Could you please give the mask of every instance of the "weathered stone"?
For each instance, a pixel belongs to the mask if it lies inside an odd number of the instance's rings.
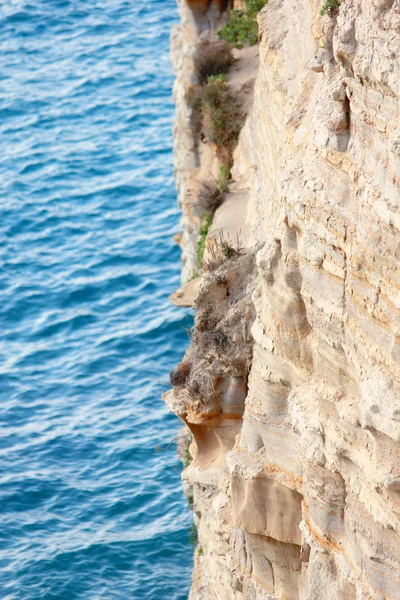
[[[217,211],[208,238],[210,255],[222,234],[227,238],[242,234],[242,253],[203,276],[195,302],[198,340],[207,349],[202,353],[192,344],[185,359],[192,360],[194,376],[201,382],[189,392],[176,390],[167,395],[169,406],[187,422],[193,434],[193,462],[183,476],[194,488],[194,510],[202,552],[196,551],[191,600],[400,600],[400,68],[400,5],[398,0],[342,0],[338,15],[319,17],[322,0],[271,0],[259,15],[260,43],[257,49],[234,51],[239,59],[227,77],[234,90],[245,101],[248,115],[235,151],[231,185],[225,202]],[[172,41],[176,82],[175,165],[180,204],[183,208],[183,280],[189,277],[194,266],[199,220],[193,209],[193,192],[198,176],[218,175],[219,163],[210,144],[196,144],[189,126],[194,47],[199,40],[212,39],[225,17],[215,5],[200,15],[179,0],[182,21]],[[208,329],[230,333],[228,339],[207,333]],[[213,351],[205,342],[214,339]]]

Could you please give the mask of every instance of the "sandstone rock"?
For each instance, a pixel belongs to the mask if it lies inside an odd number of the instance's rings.
[[[343,0],[337,17],[320,19],[321,0],[271,0],[259,15],[260,43],[256,50],[242,49],[227,79],[246,98],[248,115],[233,157],[232,184],[208,234],[210,248],[222,237],[243,236],[242,253],[204,274],[195,301],[197,338],[184,359],[192,361],[193,376],[190,389],[167,393],[168,405],[185,420],[193,435],[193,463],[183,474],[194,490],[194,505],[202,554],[196,553],[191,599],[261,600],[400,600],[400,65],[400,8],[398,0]],[[196,148],[188,127],[193,48],[199,39],[211,39],[224,17],[217,9],[199,17],[181,0],[182,23],[173,35],[177,111],[175,155],[179,200],[184,209],[182,242],[185,280],[194,263],[198,227],[190,193],[198,176],[217,171],[212,147]]]
[[[170,301],[174,306],[192,307],[196,296],[198,292],[201,281],[201,277],[198,277],[185,284],[170,296]]]

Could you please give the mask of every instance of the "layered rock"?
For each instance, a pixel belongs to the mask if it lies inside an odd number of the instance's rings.
[[[234,154],[233,183],[215,218],[207,239],[211,248],[221,234],[230,239],[240,232],[240,249],[205,272],[197,283],[195,334],[186,356],[187,380],[166,395],[169,405],[186,422],[193,435],[191,450],[194,460],[182,475],[193,489],[194,509],[200,545],[196,552],[191,599],[400,600],[400,62],[400,4],[398,0],[343,0],[337,16],[320,18],[321,2],[312,0],[271,0],[259,15],[260,47],[241,50],[228,80],[247,105],[248,116]],[[181,1],[182,24],[172,38],[177,72],[175,146],[177,182],[183,213],[184,280],[194,268],[199,219],[192,210],[195,179],[207,172],[215,173],[219,164],[212,145],[197,146],[190,129],[190,91],[193,81],[192,56],[198,40],[211,39],[224,19],[224,6],[198,2],[192,7]],[[254,68],[258,69],[253,93]]]

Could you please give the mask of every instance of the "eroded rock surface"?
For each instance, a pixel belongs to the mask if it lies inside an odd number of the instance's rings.
[[[230,75],[240,95],[251,89],[248,116],[234,155],[233,182],[223,205],[217,211],[209,236],[211,246],[221,234],[244,232],[240,252],[204,273],[195,302],[197,310],[194,338],[184,359],[185,381],[167,394],[167,403],[191,428],[193,461],[182,476],[193,487],[194,511],[199,537],[190,599],[194,600],[281,600],[400,600],[400,59],[400,0],[343,0],[337,17],[319,17],[321,2],[312,0],[270,0],[259,16],[260,36],[258,73],[253,90],[237,62]],[[176,173],[180,202],[184,210],[182,243],[185,281],[194,267],[199,223],[192,211],[194,182],[200,173],[216,171],[213,147],[197,148],[189,127],[193,48],[200,39],[211,39],[224,17],[222,4],[180,1],[182,23],[173,36],[174,65],[177,73],[175,144]],[[246,65],[248,48],[238,53]]]

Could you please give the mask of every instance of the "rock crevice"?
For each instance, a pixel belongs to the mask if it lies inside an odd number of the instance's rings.
[[[183,282],[188,281],[194,271],[200,276],[174,296],[182,304],[195,305],[196,317],[190,346],[173,380],[176,384],[165,396],[169,407],[184,420],[192,433],[192,462],[182,476],[193,492],[193,509],[199,537],[190,600],[400,600],[400,62],[400,5],[398,0],[342,0],[338,14],[320,18],[321,0],[271,0],[259,15],[259,46],[238,50],[226,80],[247,114],[234,154],[229,187],[207,234],[203,270],[200,274],[196,254],[201,219],[195,207],[196,183],[200,177],[217,176],[221,162],[215,147],[207,141],[198,145],[191,128],[192,95],[196,82],[193,59],[197,44],[215,40],[215,33],[226,20],[232,3],[178,1],[182,20],[172,36],[172,55],[176,76],[175,171],[182,217]]]

